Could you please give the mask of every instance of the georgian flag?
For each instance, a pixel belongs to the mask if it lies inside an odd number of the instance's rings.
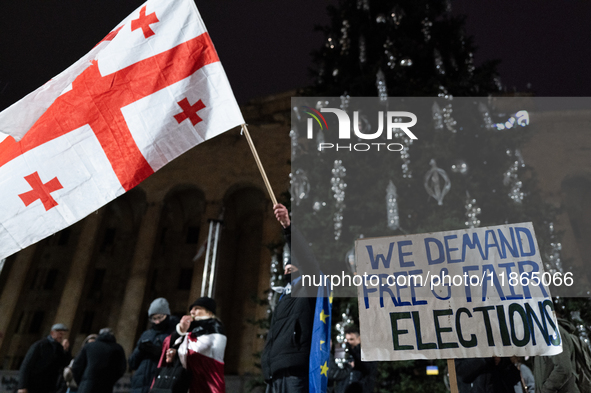
[[[196,145],[244,122],[217,54],[193,0],[149,0],[125,19],[85,56],[66,70],[0,114],[0,254],[1,259],[62,229],[71,225],[132,188],[173,159]]]

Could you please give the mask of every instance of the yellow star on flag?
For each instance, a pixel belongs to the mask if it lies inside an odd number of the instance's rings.
[[[329,315],[324,313],[324,311],[322,308],[320,315],[319,314],[320,320],[324,323],[326,323],[326,319]]]
[[[326,342],[324,340],[320,340],[320,346],[322,350],[322,345]]]
[[[331,292],[329,296],[329,303],[332,304],[334,295],[334,292]]]
[[[325,361],[324,365],[321,366],[321,376],[322,374],[326,376],[327,376],[327,372],[329,368],[327,365],[327,362]]]

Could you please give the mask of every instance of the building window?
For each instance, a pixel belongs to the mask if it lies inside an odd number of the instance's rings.
[[[95,314],[94,311],[85,311],[84,313],[82,322],[80,332],[87,335],[92,333],[92,327]]]
[[[116,232],[116,228],[107,228],[104,235],[103,241],[100,248],[100,252],[102,252],[106,251],[108,247],[112,246],[114,243]]]
[[[47,274],[43,288],[45,290],[52,290],[54,287],[58,274],[58,269],[50,269],[48,273]]]
[[[39,269],[36,269],[33,275],[33,279],[32,277],[30,288],[31,290],[36,289],[37,277],[38,279],[39,273]]]
[[[177,290],[190,290],[191,286],[192,279],[193,273],[193,269],[191,268],[181,268],[180,273]]]
[[[15,334],[19,333],[21,329],[21,327],[24,317],[25,313],[23,312],[22,311],[17,322],[16,327],[14,331]]]
[[[98,268],[96,269],[95,270],[94,275],[88,294],[88,298],[92,298],[96,295],[95,294],[101,291],[106,273],[106,269],[102,268]]]
[[[186,243],[189,244],[196,244],[198,243],[199,235],[199,227],[197,226],[189,226],[187,232]]]
[[[33,334],[37,334],[40,332],[44,317],[44,312],[42,311],[36,311],[33,315],[33,317],[29,326],[28,333]]]

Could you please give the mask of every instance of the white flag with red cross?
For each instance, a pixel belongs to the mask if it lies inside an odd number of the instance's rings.
[[[208,33],[193,0],[149,0],[124,20],[84,57],[43,86],[0,113],[0,255],[0,259],[73,224],[135,186],[170,161],[196,145],[244,122],[228,81]]]

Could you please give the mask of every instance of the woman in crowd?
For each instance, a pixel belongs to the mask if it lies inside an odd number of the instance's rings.
[[[208,297],[200,297],[190,307],[190,315],[183,316],[170,340],[170,344],[173,348],[178,349],[178,356],[183,366],[188,370],[190,381],[189,393],[199,393],[203,392],[214,393],[225,393],[224,366],[224,354],[227,340],[223,325],[216,315],[216,301]]]

